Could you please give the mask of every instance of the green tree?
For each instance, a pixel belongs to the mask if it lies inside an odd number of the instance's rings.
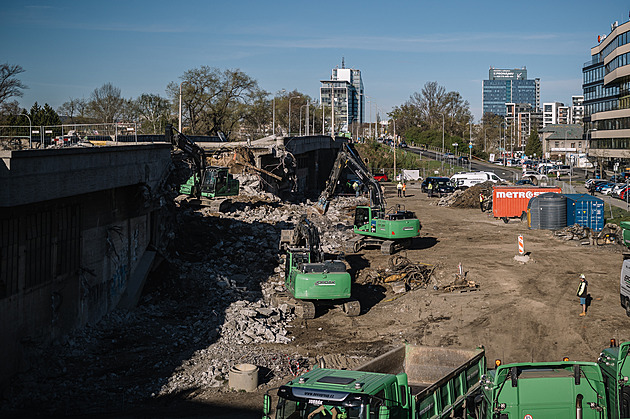
[[[271,127],[272,113],[272,103],[268,98],[269,92],[261,89],[257,89],[249,93],[249,97],[248,100],[249,106],[246,107],[243,117],[243,127],[251,139],[254,139],[259,136],[263,136],[268,134],[266,128]]]
[[[535,154],[538,158],[542,156],[542,145],[536,128],[533,128],[529,136],[527,143],[524,150],[525,154],[531,157]]]
[[[254,95],[250,94],[259,88],[256,81],[238,69],[232,70],[221,70],[207,66],[203,66],[197,69],[187,70],[181,78],[181,84],[172,82],[167,86],[167,92],[176,107],[179,103],[179,90],[181,85],[182,93],[182,121],[189,123],[192,134],[204,134],[215,135],[219,132],[223,132],[229,137],[235,131],[246,113],[247,106]]]
[[[45,103],[44,107],[39,106],[37,102],[35,102],[28,113],[27,113],[31,119],[33,126],[54,126],[61,125],[61,120],[59,116],[55,110],[49,105]],[[28,124],[28,121],[25,122]]]
[[[445,136],[449,134],[459,134],[465,129],[472,118],[468,102],[462,98],[458,92],[452,91],[448,92],[445,88],[434,81],[425,83],[420,92],[413,93],[407,102],[391,111],[389,116],[396,119],[397,132],[403,132],[406,136],[408,130],[413,127],[423,130],[445,131]],[[408,134],[412,136],[417,134],[414,130]]]

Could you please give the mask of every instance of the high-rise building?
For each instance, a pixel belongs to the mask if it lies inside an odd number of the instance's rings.
[[[610,34],[598,36],[598,44],[590,49],[591,60],[585,63],[583,67],[584,120],[584,138],[589,141],[589,159],[597,162],[600,169],[614,170],[615,163],[620,163],[622,167],[628,167],[630,163],[629,152],[630,144],[630,21],[619,25],[617,21],[612,24]]]
[[[540,108],[540,79],[538,78],[531,80],[527,79],[527,71],[525,67],[521,69],[498,69],[490,67],[488,80],[483,80],[482,89],[483,89],[482,102],[483,112],[504,116],[506,115],[506,103],[530,104],[536,110]]]
[[[549,102],[543,104],[543,126],[545,127],[551,124],[568,124],[570,121],[570,108],[562,103],[560,102]]]
[[[571,124],[579,124],[583,123],[584,109],[583,103],[584,103],[584,95],[572,95],[571,119]]]
[[[324,107],[326,113],[325,119],[331,123],[333,118],[336,132],[348,132],[351,124],[362,124],[364,121],[364,104],[365,100],[363,83],[360,70],[345,68],[345,64],[342,60],[342,67],[332,69],[331,80],[321,80],[320,95],[320,102]],[[330,108],[334,101],[334,116]]]
[[[530,135],[533,130],[540,132],[542,128],[542,112],[535,110],[529,103],[523,104],[507,103],[505,119],[506,123],[506,131],[511,138],[515,139],[510,145],[515,149],[523,149],[527,143]]]

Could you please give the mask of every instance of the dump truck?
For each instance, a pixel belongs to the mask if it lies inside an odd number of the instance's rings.
[[[346,242],[346,251],[351,252],[359,252],[362,248],[373,245],[380,246],[382,254],[392,254],[401,249],[410,247],[412,239],[420,235],[421,224],[414,212],[406,210],[402,205],[387,207],[383,192],[380,185],[370,173],[353,145],[348,143],[344,143],[338,153],[325,188],[322,192],[315,206],[318,211],[323,214],[327,211],[329,204],[337,189],[342,171],[347,168],[352,171],[367,188],[370,199],[370,206],[357,206],[355,211],[353,231],[357,234],[354,239]]]
[[[469,350],[420,346],[404,344],[353,370],[339,370],[323,368],[316,368],[294,379],[277,389],[276,419],[302,418],[306,419],[335,418],[348,418],[360,419],[458,417],[467,417],[474,414],[474,398],[479,392],[479,381],[486,369],[484,348]],[[270,391],[264,396],[264,419],[270,419],[272,398]]]
[[[517,363],[500,366],[482,377],[482,394],[478,396],[475,404],[480,412],[477,417],[502,419],[519,418],[534,418],[538,419],[567,418],[599,419],[618,416],[608,416],[606,401],[607,400],[606,385],[600,366],[595,362],[560,361],[559,362]]]
[[[301,418],[324,418],[324,412],[335,418],[381,419],[392,418],[423,419],[451,418],[482,419],[550,419],[554,418],[603,419],[630,419],[630,363],[628,359],[630,341],[617,345],[616,339],[611,339],[610,347],[602,350],[596,362],[572,361],[515,363],[504,365],[499,360],[495,361],[495,369],[487,370],[484,349],[480,347],[473,351],[445,348],[434,348],[405,344],[352,371],[316,368],[294,379],[277,389],[276,419]],[[264,398],[264,419],[270,419],[272,397],[268,391]]]
[[[278,306],[284,303],[292,306],[298,317],[308,319],[314,318],[316,313],[316,305],[328,305],[341,306],[344,312],[349,316],[359,316],[361,308],[359,301],[351,297],[352,279],[339,255],[334,255],[333,259],[327,259],[321,247],[319,230],[306,216],[301,215],[293,230],[281,230],[280,250],[286,250],[284,291],[274,293],[271,297],[271,305]]]

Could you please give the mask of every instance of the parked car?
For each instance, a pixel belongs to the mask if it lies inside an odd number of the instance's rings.
[[[560,176],[567,175],[571,172],[571,167],[568,165],[556,165],[550,169],[548,173],[551,175],[556,176],[559,172]]]
[[[421,190],[424,194],[428,192],[428,184],[431,183],[433,184],[433,193],[441,197],[448,194],[452,193],[455,189],[451,183],[449,177],[428,177],[421,183]]]
[[[376,180],[379,182],[385,182],[389,181],[389,180],[386,174],[382,173],[384,174],[377,174],[373,176],[375,180]]]
[[[607,181],[604,182],[596,185],[595,190],[597,192],[603,193],[603,188],[607,187],[606,188],[614,186],[615,184],[611,182]]]
[[[613,197],[619,197],[620,192],[624,189],[625,189],[627,185],[626,183],[622,183],[620,182],[615,185],[610,192],[610,195]]]
[[[522,185],[530,185],[534,186],[534,184],[530,178],[523,178],[525,179],[521,179],[516,182],[515,185],[519,186]]]
[[[406,142],[402,141],[401,141],[399,145],[400,148],[407,148],[408,146]]]
[[[601,193],[605,195],[612,195],[612,193],[613,189],[619,185],[618,183],[612,183],[603,185],[600,191]]]

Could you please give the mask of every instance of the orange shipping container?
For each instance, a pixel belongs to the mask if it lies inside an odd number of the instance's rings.
[[[493,200],[492,204],[494,217],[499,218],[510,218],[521,217],[523,213],[527,211],[528,203],[530,199],[543,193],[552,192],[561,193],[561,189],[557,187],[538,187],[516,186],[495,186],[493,189]]]

